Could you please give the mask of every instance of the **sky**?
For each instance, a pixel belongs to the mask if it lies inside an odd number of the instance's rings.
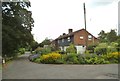
[[[116,29],[117,32],[118,30],[118,1],[120,0],[39,0],[33,1],[35,0],[30,0],[31,4],[31,8],[30,9],[32,12],[32,16],[35,22],[34,25],[32,32],[33,35],[35,40],[39,43],[43,41],[45,38],[54,39],[55,39],[64,33],[68,34],[68,29],[73,29],[73,31],[75,31],[79,30],[83,28],[85,28],[84,23],[84,17],[83,4],[85,1],[86,9],[86,15],[87,31],[88,31],[95,36],[98,37],[99,32],[102,30],[106,31],[104,32],[108,32],[112,29]]]

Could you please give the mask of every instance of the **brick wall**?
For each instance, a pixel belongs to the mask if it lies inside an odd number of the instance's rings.
[[[86,43],[86,38],[87,40],[87,45],[95,44],[98,43],[98,39],[96,38],[92,35],[84,30],[81,30],[77,32],[74,34],[74,44],[77,45],[84,45],[85,47]],[[90,34],[91,38],[90,40],[88,36],[89,36]],[[83,40],[82,38],[83,36]],[[80,39],[80,37],[81,37],[81,38]]]

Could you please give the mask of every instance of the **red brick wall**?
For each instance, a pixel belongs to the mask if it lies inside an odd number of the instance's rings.
[[[97,39],[92,35],[91,34],[92,38],[91,40],[88,40],[88,35],[91,35],[89,33],[84,30],[81,30],[77,32],[74,34],[74,44],[77,45],[86,45],[85,42],[86,44],[86,38],[87,40],[87,45],[89,45],[98,43],[98,39]],[[83,39],[80,39],[80,36],[83,36]]]

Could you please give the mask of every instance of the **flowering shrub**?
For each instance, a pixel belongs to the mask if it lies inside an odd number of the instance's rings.
[[[34,62],[48,64],[64,64],[62,63],[67,64],[107,64],[114,63],[118,63],[118,59],[120,58],[120,53],[116,52],[111,53],[107,54],[99,55],[101,56],[96,55],[92,54],[94,55],[86,54],[80,55],[72,54],[64,55],[66,54],[62,55],[57,52],[52,52],[54,53],[44,54],[37,58],[33,59]]]
[[[101,56],[106,60],[110,61],[112,63],[118,63],[118,61],[120,57],[120,53],[116,52],[112,52],[114,53],[110,53],[106,55]]]
[[[120,57],[120,52],[113,52],[112,55],[115,56]]]
[[[118,61],[120,57],[120,53],[116,52],[112,52],[114,53],[105,54],[100,56],[82,56],[78,57],[80,63],[83,64],[107,64],[114,63],[118,63]]]
[[[59,63],[61,59],[61,55],[58,53],[52,52],[54,53],[45,54],[47,55],[42,55],[40,58],[41,63],[45,63],[49,64],[54,63]]]

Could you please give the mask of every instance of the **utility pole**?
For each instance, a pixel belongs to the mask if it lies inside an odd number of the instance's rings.
[[[83,3],[84,13],[84,17],[85,29],[85,41],[86,49],[88,45],[87,44],[88,36],[87,36],[86,23],[86,12],[85,3]]]
[[[84,11],[84,17],[85,29],[86,31],[86,12],[85,3],[83,3]]]

